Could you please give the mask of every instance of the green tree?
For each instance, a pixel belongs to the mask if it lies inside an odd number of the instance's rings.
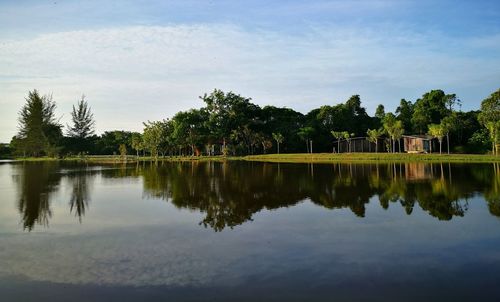
[[[438,139],[440,147],[440,154],[442,154],[442,141],[446,133],[446,131],[445,127],[441,124],[431,124],[428,126],[429,130],[428,133],[432,136]]]
[[[404,127],[402,121],[398,120],[397,120],[393,128],[393,140],[398,142],[398,149],[400,153],[401,151],[401,139],[404,133]]]
[[[340,141],[344,136],[344,132],[340,131],[331,131],[332,136],[334,136],[337,140],[337,152],[340,153]]]
[[[120,156],[122,159],[126,159],[127,152],[127,148],[125,144],[120,144],[119,148]]]
[[[379,104],[376,109],[375,113],[375,117],[379,119],[381,121],[382,121],[385,115],[385,108],[383,104]]]
[[[383,129],[368,129],[367,132],[368,140],[373,143],[375,144],[375,150],[377,154],[378,152],[378,141],[381,136],[382,136],[384,132]]]
[[[350,154],[351,150],[351,138],[355,135],[354,133],[350,133],[347,131],[343,131],[342,134],[344,139],[347,141],[348,145],[348,151]]]
[[[144,148],[143,139],[141,134],[139,133],[133,133],[131,139],[131,146],[136,152],[136,156],[139,157],[139,152],[143,150]]]
[[[94,134],[95,126],[95,122],[93,114],[91,113],[91,109],[86,100],[84,95],[82,95],[81,100],[77,104],[77,108],[73,105],[71,114],[72,118],[72,126],[68,126],[67,135],[74,138],[85,139]]]
[[[450,154],[450,132],[454,130],[456,127],[457,122],[457,118],[455,113],[454,113],[449,116],[443,118],[440,123],[445,133],[447,141],[447,153]]]
[[[234,130],[238,131],[242,131],[244,126],[250,124],[256,116],[260,108],[250,102],[251,98],[245,98],[232,92],[225,93],[221,90],[216,89],[209,95],[206,94],[200,98],[206,103],[205,109],[208,114],[207,124],[211,135],[217,142],[222,142],[223,150],[226,150],[226,144]]]
[[[490,135],[490,139],[492,144],[492,154],[498,154],[500,130],[500,89],[499,89],[493,93],[481,103],[481,111],[478,116],[479,122],[488,129]]]
[[[297,134],[301,139],[301,140],[305,141],[307,150],[307,153],[312,153],[312,142],[311,138],[314,132],[314,129],[311,127],[304,127],[300,128]]]
[[[192,156],[196,155],[198,149],[197,146],[202,145],[203,134],[205,133],[204,122],[207,120],[208,116],[207,112],[203,110],[197,110],[193,109],[191,110],[177,113],[172,119],[172,127],[173,125],[172,133],[174,140],[178,145],[178,147],[188,146],[191,150],[191,154]]]
[[[416,131],[423,133],[427,130],[429,124],[433,123],[438,125],[443,117],[448,116],[450,111],[447,107],[448,104],[453,95],[447,95],[441,90],[432,90],[432,91],[425,93],[422,97],[415,102],[413,115],[412,118],[412,122],[414,126]]]
[[[397,133],[396,127],[397,121],[395,115],[392,113],[387,113],[384,118],[383,123],[383,127],[385,131],[388,135],[390,139],[391,152],[395,152],[395,136]]]
[[[277,145],[277,153],[280,154],[280,145],[284,140],[284,138],[282,134],[280,133],[272,133],[272,136],[275,141],[276,141]]]
[[[56,151],[57,145],[62,136],[61,125],[56,121],[55,114],[56,105],[53,101],[51,95],[40,96],[37,90],[29,91],[25,104],[19,113],[19,132],[16,138],[23,143],[16,144],[24,150],[18,150],[25,154],[35,156],[39,156],[43,153],[50,155]]]
[[[412,118],[414,111],[414,106],[411,101],[406,101],[405,99],[401,99],[400,104],[397,108],[396,111],[396,118],[401,121],[402,121],[405,132],[411,132],[412,130]]]
[[[144,147],[150,152],[151,156],[155,157],[155,159],[158,159],[159,148],[162,142],[163,128],[162,123],[158,121],[152,122],[148,121],[147,123],[143,123],[144,125],[143,137]]]

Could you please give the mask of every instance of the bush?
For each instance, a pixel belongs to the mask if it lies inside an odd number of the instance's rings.
[[[0,144],[0,159],[7,159],[12,157],[12,151],[9,145],[7,144]]]

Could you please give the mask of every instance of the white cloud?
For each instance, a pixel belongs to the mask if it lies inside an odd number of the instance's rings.
[[[44,93],[52,92],[59,105],[59,112],[64,115],[62,122],[67,123],[71,106],[84,92],[93,107],[99,131],[117,129],[140,130],[142,121],[166,118],[180,110],[203,106],[198,96],[215,88],[232,90],[254,99],[257,103],[291,107],[304,112],[323,104],[343,101],[353,94],[361,94],[364,105],[371,110],[379,103],[384,103],[391,110],[402,97],[413,99],[430,89],[441,88],[456,93],[463,98],[476,98],[470,108],[478,108],[478,90],[483,98],[496,88],[494,80],[500,78],[500,64],[497,56],[474,57],[463,50],[480,48],[485,51],[498,49],[498,36],[477,38],[469,41],[458,41],[436,34],[416,34],[400,28],[387,26],[375,29],[358,29],[337,27],[333,25],[311,28],[299,36],[286,35],[268,31],[248,31],[238,27],[226,25],[191,25],[187,26],[139,26],[42,34],[32,39],[4,41],[0,45],[0,141],[8,141],[16,130],[16,115],[28,91],[35,88]]]

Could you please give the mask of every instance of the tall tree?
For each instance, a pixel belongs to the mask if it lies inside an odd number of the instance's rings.
[[[406,101],[405,99],[401,99],[400,104],[397,108],[396,111],[396,118],[401,121],[402,121],[405,132],[411,132],[412,130],[412,118],[414,110],[414,106],[411,101]]]
[[[433,123],[438,125],[442,119],[450,113],[447,107],[449,101],[452,95],[447,95],[441,90],[432,90],[432,91],[425,93],[422,97],[415,102],[413,115],[412,118],[412,122],[414,126],[416,131],[423,133],[427,130],[429,124]]]
[[[297,134],[301,139],[302,140],[306,142],[306,147],[307,153],[312,153],[312,142],[311,138],[314,133],[314,128],[307,126],[308,127],[304,127],[300,128]]]
[[[354,133],[350,133],[347,131],[343,131],[342,134],[344,139],[347,141],[348,145],[348,151],[350,154],[351,150],[351,138],[355,135]]]
[[[16,138],[22,142],[19,146],[23,148],[22,153],[34,156],[39,156],[44,152],[48,155],[52,155],[57,147],[58,141],[62,136],[61,129],[61,125],[56,121],[55,114],[56,105],[53,101],[51,95],[40,96],[37,90],[29,91],[25,104],[19,113],[19,132]]]
[[[280,133],[272,133],[272,136],[275,141],[276,141],[277,145],[277,152],[279,155],[280,151],[280,145],[284,140],[284,138],[282,134]]]
[[[379,120],[383,120],[383,119],[385,115],[385,108],[383,104],[379,104],[376,109],[375,113],[375,117],[379,119]]]
[[[390,140],[391,152],[395,152],[395,140],[394,142],[396,131],[396,127],[397,121],[395,116],[393,113],[389,113],[385,115],[383,122],[383,128],[390,138]]]
[[[140,133],[133,133],[131,139],[131,146],[135,151],[136,149],[136,156],[139,157],[139,151],[143,150],[144,146],[142,136]]]
[[[440,154],[442,154],[442,141],[445,135],[445,131],[446,131],[443,125],[441,124],[430,124],[428,127],[428,133],[432,136],[438,139],[440,147]]]
[[[457,117],[456,112],[452,112],[454,113],[450,115],[443,118],[440,123],[445,133],[447,141],[447,153],[450,154],[450,132],[454,130],[456,127],[457,121]]]
[[[332,136],[334,136],[337,140],[337,153],[340,153],[340,141],[344,136],[344,132],[340,131],[331,131]]]
[[[238,126],[241,126],[240,131],[244,125],[249,124],[255,116],[256,111],[260,109],[257,105],[250,103],[251,98],[245,98],[232,92],[225,93],[221,90],[216,89],[209,95],[206,94],[200,98],[206,103],[205,111],[206,110],[208,114],[208,118],[207,125],[215,140],[222,144],[224,151],[226,148],[226,144],[234,129],[237,130]]]
[[[158,121],[152,122],[148,121],[147,123],[143,123],[144,127],[143,138],[144,146],[156,160],[158,158],[159,148],[161,144],[163,135],[163,130],[162,123]]]
[[[404,133],[404,129],[402,121],[398,120],[397,120],[393,128],[393,139],[398,142],[398,151],[401,152],[401,139]]]
[[[375,144],[375,150],[377,154],[378,152],[378,141],[381,136],[382,136],[384,132],[383,129],[368,129],[367,132],[368,140],[373,143]]]
[[[479,122],[489,130],[490,137],[492,144],[492,154],[498,154],[500,130],[500,88],[494,92],[487,98],[482,101],[481,106],[481,111],[478,116]]]
[[[79,100],[76,107],[73,105],[71,114],[72,118],[72,124],[70,127],[68,124],[68,130],[67,132],[68,136],[81,139],[85,139],[94,134],[95,122],[93,114],[91,113],[91,109],[86,100],[84,95],[82,95],[81,100]]]

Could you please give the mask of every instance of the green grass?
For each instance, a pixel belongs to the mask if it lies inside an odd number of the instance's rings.
[[[298,163],[320,163],[343,162],[366,162],[370,163],[375,162],[445,162],[468,163],[495,162],[500,162],[500,156],[468,154],[426,154],[388,153],[343,153],[339,154],[327,153],[314,153],[312,154],[302,153],[296,154],[274,154],[227,157],[221,156],[189,156],[159,157],[158,161],[214,161],[237,160],[267,162]],[[155,161],[154,157],[142,157],[128,156],[126,161],[119,156],[110,156],[99,156],[69,157],[61,159],[44,157],[38,158],[18,158],[15,160],[24,161],[79,161],[101,163],[118,163],[144,161]]]
[[[235,157],[213,156],[201,156],[197,157],[193,156],[174,156],[158,157],[156,160],[154,157],[146,156],[142,156],[138,157],[129,155],[125,159],[119,156],[107,155],[88,155],[90,156],[76,157],[78,156],[70,157],[59,158],[49,157],[27,157],[25,158],[21,157],[13,159],[19,161],[35,162],[48,161],[80,161],[84,162],[107,163],[117,163],[151,161],[156,161],[154,160],[163,161],[218,161],[229,160],[242,159],[242,157]]]
[[[339,154],[327,153],[315,153],[313,154],[301,153],[299,154],[278,154],[256,155],[248,156],[244,157],[245,160],[252,161],[279,162],[293,163],[330,162],[461,162],[465,163],[482,162],[500,162],[500,156],[467,154],[421,154],[394,153],[343,153]]]

